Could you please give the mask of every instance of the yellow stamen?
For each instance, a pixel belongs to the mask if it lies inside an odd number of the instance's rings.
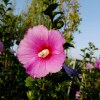
[[[44,58],[48,56],[50,52],[49,51],[48,49],[46,49],[42,50],[42,51],[38,53],[38,56]]]

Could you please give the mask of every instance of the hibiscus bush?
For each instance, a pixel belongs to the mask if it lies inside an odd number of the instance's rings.
[[[100,77],[99,79],[100,74],[100,70],[99,69],[100,65],[100,61],[98,57],[97,59],[94,55],[97,50],[99,50],[99,49],[95,47],[95,45],[91,42],[90,41],[88,46],[89,47],[87,47],[83,49],[80,50],[83,52],[82,58],[83,56],[83,59],[80,66],[81,80],[79,85],[80,85],[81,98],[84,99],[89,100],[87,99],[92,100],[90,99],[99,100],[100,98],[100,96],[99,91],[100,93],[99,87],[100,89],[99,84]]]
[[[74,47],[74,32],[80,32],[78,26],[81,20],[79,10],[80,5],[77,0],[40,0],[42,1],[36,0],[32,0],[28,10],[20,15],[14,15],[13,4],[8,0],[2,0],[0,3],[0,100],[48,100],[46,99],[53,100],[92,100],[90,99],[96,100],[100,100],[100,80],[99,76],[100,68],[100,62],[99,58],[95,58],[94,54],[97,49],[93,43],[89,42],[89,47],[82,49],[83,55],[82,54],[83,60],[74,60],[68,56],[68,49]]]

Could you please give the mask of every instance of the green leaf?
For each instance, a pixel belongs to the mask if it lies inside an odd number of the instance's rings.
[[[7,10],[7,11],[11,11],[12,9],[10,6]]]
[[[8,4],[9,0],[3,0],[6,6]]]
[[[86,57],[89,58],[90,58],[90,56],[87,52],[86,54]]]
[[[64,23],[63,20],[63,16],[59,16],[56,20],[53,21],[53,28],[57,29],[61,29],[59,28],[63,27]]]
[[[12,5],[12,3],[9,3],[7,4]]]
[[[85,52],[86,49],[81,49],[82,52]]]
[[[33,78],[29,76],[29,77],[26,78],[25,82],[25,86],[28,87],[32,87],[34,85],[32,84],[34,80]]]
[[[0,14],[3,15],[4,15],[5,11],[5,7],[2,3],[0,6]]]
[[[52,5],[51,3],[45,11],[43,11],[45,15],[51,15],[52,12],[57,8],[58,4],[59,3],[53,3]]]
[[[74,49],[74,45],[70,43],[67,43],[67,42],[63,45],[64,49],[68,49],[69,47],[73,47]]]
[[[95,50],[100,50],[97,48],[95,48]]]

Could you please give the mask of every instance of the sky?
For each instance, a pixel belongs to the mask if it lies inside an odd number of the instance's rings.
[[[82,54],[80,50],[81,49],[82,49],[88,46],[89,41],[90,42],[94,43],[95,46],[100,49],[100,20],[99,22],[100,18],[100,0],[79,0],[80,8],[80,15],[82,19],[80,26],[79,24],[79,29],[81,32],[80,34],[76,32],[75,34],[74,32],[74,36],[75,48],[73,49],[69,49],[69,55],[73,58],[81,58],[80,54]],[[27,6],[30,2],[32,0],[12,0],[13,2],[15,1],[16,5],[16,9],[14,13],[16,14],[20,14],[23,10],[24,12]],[[100,51],[97,51],[95,55],[96,56],[98,57],[100,55]],[[28,1],[27,2],[27,3],[24,2]]]
[[[80,11],[81,15],[80,15],[82,19],[81,24],[80,23],[79,28],[81,32],[80,34],[78,33],[76,33],[74,34],[75,38],[74,37],[75,45],[75,49],[71,49],[70,54],[73,58],[81,58],[80,54],[82,54],[80,51],[80,49],[87,47],[89,42],[95,43],[94,44],[95,46],[100,49],[100,0],[79,0],[80,5],[81,7],[80,6]],[[100,55],[100,51],[99,50],[95,53],[95,57],[96,55],[97,57]]]
[[[25,7],[29,7],[27,6],[31,3],[29,2],[33,0],[10,0],[14,5],[15,7],[14,14],[21,14],[21,12],[26,11],[27,11],[28,8]]]

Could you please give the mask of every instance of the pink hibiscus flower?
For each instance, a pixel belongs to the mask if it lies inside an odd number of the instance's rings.
[[[45,26],[41,25],[39,25],[29,29],[24,37],[21,41],[18,48],[17,56],[19,60],[23,65],[26,70],[26,72],[30,75],[35,78],[36,77],[38,78],[43,77],[50,73],[55,73],[61,70],[62,68],[62,64],[64,63],[65,57],[65,53],[63,47],[64,42],[65,44],[65,40],[64,38],[60,32],[56,30],[48,30]]]
[[[100,60],[96,60],[95,65],[96,68],[99,69],[100,69]]]
[[[0,40],[0,55],[2,53],[3,49],[3,44]]]

